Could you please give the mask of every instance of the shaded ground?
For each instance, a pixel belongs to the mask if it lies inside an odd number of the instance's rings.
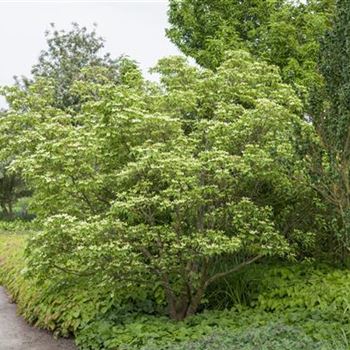
[[[7,295],[2,287],[0,287],[0,350],[76,350],[76,348],[71,340],[63,339],[56,340],[50,333],[42,330],[39,330],[30,326],[20,317],[16,315],[16,308],[15,304],[11,304]]]

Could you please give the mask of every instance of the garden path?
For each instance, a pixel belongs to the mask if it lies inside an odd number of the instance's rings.
[[[11,303],[4,289],[0,286],[0,350],[75,350],[76,348],[71,340],[65,339],[54,339],[51,333],[29,326],[21,317],[16,315],[16,304]]]

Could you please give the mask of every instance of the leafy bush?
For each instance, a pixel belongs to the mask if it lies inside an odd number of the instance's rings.
[[[154,71],[160,74],[160,84],[152,88],[142,79],[134,79],[139,73],[135,66],[122,84],[102,84],[80,80],[74,86],[74,91],[84,97],[80,112],[73,115],[53,108],[51,102],[55,93],[49,81],[43,79],[32,84],[25,94],[16,87],[5,89],[5,94],[12,102],[11,111],[0,124],[4,137],[3,142],[7,145],[6,135],[11,135],[11,151],[17,155],[11,166],[21,171],[35,191],[32,201],[39,219],[44,221],[43,232],[34,236],[27,251],[33,276],[43,278],[68,271],[78,275],[99,275],[98,285],[102,280],[109,280],[123,289],[160,285],[171,319],[181,320],[196,313],[204,300],[207,288],[217,280],[267,256],[290,258],[307,253],[314,240],[314,224],[298,218],[305,212],[304,205],[317,211],[298,147],[312,132],[310,125],[301,119],[302,104],[291,88],[283,83],[277,69],[243,51],[227,53],[226,59],[216,72],[192,67],[181,56],[160,60]],[[214,272],[213,265],[225,257],[232,263]],[[24,119],[27,127],[23,130]]]
[[[58,335],[68,336],[70,334],[76,334],[77,330],[82,328],[97,317],[102,317],[112,309],[114,314],[132,312],[136,309],[142,312],[154,312],[152,303],[147,301],[149,293],[143,289],[133,290],[126,290],[123,295],[115,293],[115,286],[106,282],[96,283],[96,279],[69,275],[64,273],[59,278],[43,281],[27,278],[27,266],[24,259],[24,249],[28,235],[8,234],[0,234],[0,284],[6,286],[12,298],[17,302],[19,311],[27,321],[37,326],[54,332]]]

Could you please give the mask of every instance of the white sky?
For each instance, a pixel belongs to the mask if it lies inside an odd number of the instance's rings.
[[[46,47],[44,33],[51,22],[56,24],[57,29],[68,29],[73,21],[90,28],[94,22],[98,24],[97,33],[106,39],[105,47],[115,58],[125,53],[137,61],[145,72],[156,63],[159,58],[170,55],[179,54],[178,50],[165,36],[165,29],[167,25],[167,0],[149,1],[145,0],[103,1],[80,0],[72,1],[63,0],[59,1],[50,0],[32,1],[27,0],[19,1],[14,0],[10,1],[0,0],[0,44],[2,49],[0,56],[0,85],[13,84],[13,76],[29,75],[31,67],[37,61],[40,51]],[[0,97],[0,108],[5,106],[4,100]]]

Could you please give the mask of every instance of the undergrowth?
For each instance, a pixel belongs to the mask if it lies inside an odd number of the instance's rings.
[[[112,281],[99,281],[97,276],[88,279],[62,274],[61,278],[38,281],[26,277],[26,267],[23,253],[27,235],[10,234],[0,229],[0,284],[4,285],[13,299],[18,305],[19,312],[29,322],[35,326],[53,331],[56,335],[67,336],[73,335],[79,348],[85,350],[109,349],[142,350],[204,350],[303,349],[307,350],[318,349],[324,350],[333,349],[341,350],[350,349],[349,341],[350,337],[350,272],[325,265],[303,264],[296,266],[258,266],[246,271],[246,280],[239,283],[250,285],[249,297],[244,298],[245,302],[234,306],[229,309],[215,310],[215,301],[213,296],[207,300],[207,306],[212,308],[182,322],[174,322],[161,315],[155,304],[149,291],[133,290],[121,293]],[[233,281],[228,280],[222,284],[230,286]]]

